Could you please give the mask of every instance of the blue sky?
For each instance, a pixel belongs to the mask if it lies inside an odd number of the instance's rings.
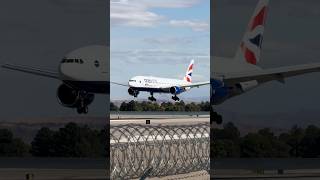
[[[210,0],[111,0],[111,41],[110,45],[111,53],[111,81],[122,83],[127,83],[128,79],[136,75],[149,75],[173,78],[182,78],[191,59],[195,59],[195,63],[193,77],[193,81],[204,81],[209,80],[210,72],[210,61],[209,57],[210,43]],[[193,89],[187,93],[180,95],[184,100],[194,100],[200,98],[209,97],[209,86]],[[128,95],[126,87],[111,85],[111,100],[129,100],[134,98]],[[159,98],[170,98],[170,95],[155,95]],[[150,95],[146,93],[141,93],[140,97],[145,98]]]

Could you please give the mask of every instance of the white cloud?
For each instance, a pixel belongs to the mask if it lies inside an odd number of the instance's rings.
[[[111,11],[110,16],[112,25],[122,25],[131,26],[144,27],[148,27],[153,26],[163,18],[159,15],[154,13],[147,10],[146,7],[129,3],[112,3],[111,1]]]
[[[202,62],[207,66],[210,64],[209,59],[210,57],[209,52],[203,53],[205,52],[188,51],[184,52],[171,50],[167,49],[144,49],[143,50],[139,50],[117,51],[111,51],[111,60],[114,61],[120,61],[128,63],[143,64],[163,64],[163,62],[167,62],[167,64],[174,64],[172,65],[182,64],[189,60],[194,59],[198,60]]]
[[[185,27],[190,28],[194,31],[208,31],[209,29],[209,23],[204,21],[190,20],[170,20],[169,24],[173,27]]]
[[[187,37],[164,37],[160,38],[146,38],[145,37],[144,42],[155,45],[171,45],[184,44],[182,45],[190,44],[195,41],[193,38]]]
[[[150,10],[152,8],[181,8],[190,7],[195,4],[199,2],[199,0],[187,0],[189,1],[183,0],[111,0],[110,15],[111,25],[121,25],[139,27],[150,27],[154,26],[161,21],[164,17]]]
[[[199,3],[201,1],[199,0],[136,0],[136,2],[142,3],[150,7],[161,8],[182,8],[191,7],[195,4]]]

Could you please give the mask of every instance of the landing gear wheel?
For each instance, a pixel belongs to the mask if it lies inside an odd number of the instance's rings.
[[[77,113],[80,114],[84,113],[83,112],[83,109],[80,107],[77,108]]]
[[[150,92],[150,94],[151,96],[147,98],[151,101],[156,101],[156,98],[154,98],[153,93],[154,92]]]
[[[83,113],[86,114],[88,113],[88,106],[85,106],[83,109]]]
[[[85,107],[77,107],[77,112],[80,114],[87,114],[88,112],[88,106],[83,106]]]
[[[172,99],[175,101],[180,101],[180,99],[176,96],[172,96]]]
[[[152,96],[147,98],[151,101],[156,101],[156,98],[155,98]]]

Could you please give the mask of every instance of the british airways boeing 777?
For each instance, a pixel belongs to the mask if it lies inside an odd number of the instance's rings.
[[[129,80],[128,84],[123,84],[115,82],[110,82],[114,84],[130,87],[128,89],[128,93],[134,97],[137,97],[140,91],[141,92],[142,91],[149,92],[151,96],[148,99],[151,101],[156,101],[156,98],[154,97],[154,93],[164,93],[173,94],[172,99],[176,101],[177,101],[181,100],[176,96],[195,87],[199,87],[201,86],[210,84],[210,81],[192,83],[192,76],[194,64],[194,60],[191,60],[184,77],[182,80],[178,79],[173,79],[165,78],[150,76],[137,76],[133,77]]]

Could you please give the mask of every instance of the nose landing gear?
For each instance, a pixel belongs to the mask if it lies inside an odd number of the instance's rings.
[[[79,94],[79,102],[77,107],[75,108],[77,108],[77,112],[80,114],[87,114],[88,112],[88,105],[92,102],[93,98],[93,96],[84,91],[80,91]]]
[[[133,97],[136,97],[134,98],[138,97],[139,91],[135,90],[134,92],[133,90]]]

